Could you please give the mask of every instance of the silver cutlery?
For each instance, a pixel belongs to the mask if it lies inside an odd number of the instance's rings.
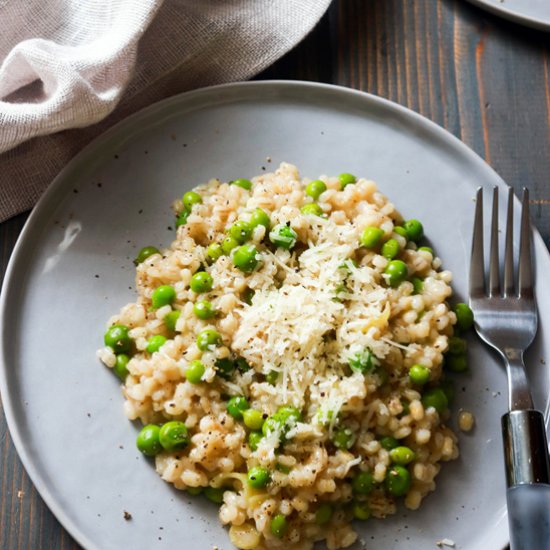
[[[509,187],[502,283],[500,269],[498,235],[498,188],[494,188],[493,196],[488,278],[485,269],[483,235],[483,193],[481,187],[477,193],[470,271],[470,306],[474,313],[475,329],[482,340],[496,350],[504,360],[507,370],[509,411],[501,417],[507,485],[507,499],[511,550],[550,550],[550,462],[543,414],[534,407],[522,355],[533,341],[537,331],[538,317],[534,292],[534,278],[531,254],[531,234],[528,204],[528,189],[523,190],[519,255],[517,276],[514,269],[513,246],[513,191]]]

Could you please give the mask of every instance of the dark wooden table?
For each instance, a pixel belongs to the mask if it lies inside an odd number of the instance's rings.
[[[517,191],[524,185],[530,188],[533,219],[548,246],[550,242],[550,46],[550,35],[523,28],[485,13],[462,0],[335,0],[328,12],[313,32],[291,52],[258,78],[298,79],[333,83],[373,93],[411,108],[442,126],[461,139],[482,157]],[[4,550],[73,549],[79,547],[46,507],[20,463],[8,432],[4,416],[0,411],[0,548]],[[0,225],[0,280],[4,274],[11,252],[27,216],[22,214]]]

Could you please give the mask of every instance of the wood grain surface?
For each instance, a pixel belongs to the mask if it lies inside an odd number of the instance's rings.
[[[333,83],[373,93],[413,109],[447,129],[479,154],[516,190],[526,185],[531,191],[532,216],[547,245],[550,241],[550,70],[549,55],[550,35],[531,30],[497,18],[461,0],[335,0],[318,26],[300,45],[258,78],[297,79]],[[0,411],[0,548],[4,550],[74,549],[79,547],[59,524],[40,498],[20,463],[9,434],[4,416]],[[23,214],[0,225],[0,279],[4,275],[14,244],[27,216]]]

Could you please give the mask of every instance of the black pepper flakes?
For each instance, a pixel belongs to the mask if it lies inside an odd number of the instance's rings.
[[[132,520],[132,514],[125,510],[124,509],[123,514],[124,520],[128,521]]]

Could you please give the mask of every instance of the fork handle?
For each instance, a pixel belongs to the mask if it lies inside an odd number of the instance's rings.
[[[550,463],[544,418],[540,411],[528,409],[530,410],[514,410],[503,415],[502,420],[503,439],[507,482],[509,488],[517,485],[539,483],[550,484]]]
[[[530,550],[536,548],[542,550],[550,550],[550,463],[544,418],[540,412],[535,410],[514,410],[502,416],[502,424],[507,483],[507,499],[511,550]]]
[[[550,485],[544,484],[523,484],[507,488],[507,500],[511,550],[550,550]]]

